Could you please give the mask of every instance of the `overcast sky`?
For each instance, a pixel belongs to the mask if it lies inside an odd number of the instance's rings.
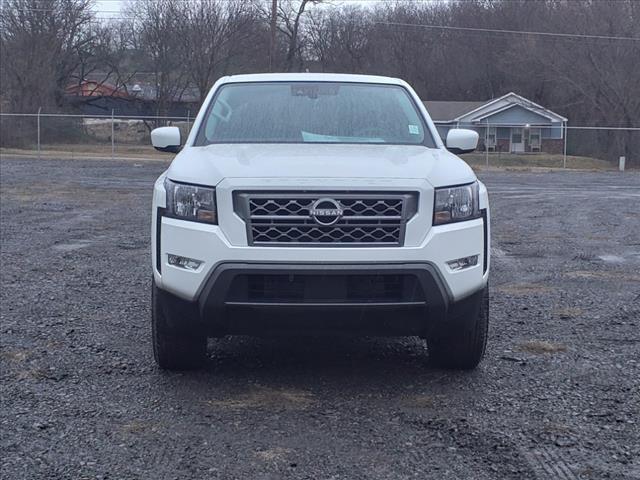
[[[114,12],[119,12],[123,3],[123,0],[95,0],[95,7],[96,11],[100,13],[100,17],[116,16],[119,14]]]
[[[94,0],[95,4],[95,8],[101,18],[111,17],[115,16],[116,17],[120,15],[120,11],[126,0]],[[331,0],[331,5],[356,4],[365,6],[381,2],[387,0]],[[422,1],[442,1],[440,0],[419,0]]]

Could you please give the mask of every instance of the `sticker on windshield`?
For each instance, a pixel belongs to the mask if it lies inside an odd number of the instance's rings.
[[[413,135],[418,135],[420,134],[418,125],[414,125],[410,124],[409,126],[408,124],[409,133]]]

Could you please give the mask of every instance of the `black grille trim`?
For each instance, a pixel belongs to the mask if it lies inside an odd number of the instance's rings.
[[[426,305],[426,297],[417,276],[412,274],[384,273],[362,274],[342,274],[276,273],[239,274],[233,279],[224,302],[227,305],[315,305],[319,306],[326,305],[340,306],[349,305]]]

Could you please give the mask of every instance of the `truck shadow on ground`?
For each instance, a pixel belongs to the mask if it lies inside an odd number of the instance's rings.
[[[233,374],[237,369],[250,370],[260,370],[266,373],[273,369],[280,371],[287,370],[294,371],[301,368],[321,372],[329,368],[358,367],[366,370],[384,366],[399,368],[428,368],[428,354],[425,341],[415,337],[399,338],[371,337],[285,337],[276,338],[244,337],[237,336],[211,341],[207,370],[218,373],[228,371]]]
[[[250,396],[255,394],[280,397],[290,395],[280,389],[293,392],[293,403],[299,395],[303,403],[308,399],[306,393],[317,391],[332,392],[342,398],[360,394],[397,395],[399,389],[410,393],[412,389],[421,389],[437,383],[441,389],[457,388],[460,384],[470,387],[484,382],[484,370],[482,365],[475,370],[469,372],[438,369],[430,364],[425,341],[415,337],[399,338],[367,337],[302,337],[272,338],[230,337],[211,341],[209,352],[210,357],[203,369],[197,372],[185,372],[177,376],[170,374],[172,386],[184,382],[202,391],[211,391],[212,386],[228,391],[241,391]],[[244,398],[243,402],[251,404],[251,400]]]

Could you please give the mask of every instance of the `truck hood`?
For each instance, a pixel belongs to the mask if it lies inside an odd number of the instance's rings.
[[[424,179],[435,187],[471,182],[476,179],[474,172],[466,163],[446,150],[429,148],[421,146],[388,145],[284,144],[217,144],[201,147],[187,147],[175,157],[167,173],[170,179],[181,182],[215,186],[225,178],[353,178]]]

